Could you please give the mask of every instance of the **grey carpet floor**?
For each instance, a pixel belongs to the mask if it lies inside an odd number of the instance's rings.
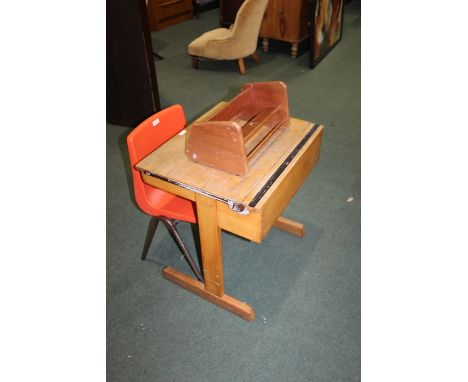
[[[152,34],[154,49],[166,59],[155,62],[162,107],[182,103],[188,120],[192,120],[220,101],[232,98],[245,82],[280,80],[288,85],[290,115],[325,125],[320,162],[283,214],[305,224],[306,236],[299,238],[273,229],[262,244],[256,244],[227,233],[222,235],[226,293],[251,304],[256,311],[257,320],[249,323],[162,279],[161,268],[167,264],[191,274],[176,246],[165,229],[158,230],[145,263],[139,259],[149,218],[134,205],[125,139],[130,128],[107,124],[107,374],[110,382],[132,381],[360,381],[360,2],[354,1],[346,5],[342,41],[313,71],[308,68],[308,53],[304,52],[295,61],[288,56],[289,45],[272,42],[268,54],[259,50],[260,64],[247,60],[247,73],[241,77],[234,62],[201,62],[199,70],[194,70],[186,53],[187,44],[202,33],[218,26],[218,9],[202,13],[201,17]],[[181,234],[193,252],[194,246],[189,224],[180,223]]]

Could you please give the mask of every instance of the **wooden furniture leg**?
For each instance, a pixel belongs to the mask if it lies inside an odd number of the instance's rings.
[[[163,268],[163,277],[171,281],[193,293],[249,321],[255,320],[255,311],[251,306],[232,297],[224,294],[224,279],[222,259],[221,228],[218,225],[217,208],[217,204],[216,200],[204,196],[196,193],[197,217],[201,244],[204,284],[170,267]]]
[[[298,43],[292,43],[291,46],[291,56],[293,59],[297,57],[298,53]]]
[[[197,56],[191,56],[192,64],[192,66],[196,69],[200,68],[199,67],[199,57]]]
[[[253,60],[257,63],[261,62],[260,61],[260,59],[257,53],[255,51],[252,55]]]
[[[262,48],[264,52],[268,52],[269,42],[268,38],[263,38],[262,44]]]
[[[245,59],[241,58],[239,59],[238,60],[238,64],[240,73],[243,74],[245,73],[245,65],[244,60]]]
[[[207,291],[218,296],[223,296],[224,292],[224,279],[222,259],[221,230],[217,224],[217,208],[215,200],[197,194],[196,199],[198,222],[200,236],[202,256],[204,284]]]
[[[301,223],[299,223],[290,219],[280,216],[276,222],[274,223],[273,227],[300,237],[304,237],[304,225]]]
[[[193,11],[197,19],[199,18],[200,8],[200,0],[192,0]]]
[[[156,61],[162,60],[165,58],[163,57],[157,53],[153,51],[153,55],[154,55]]]

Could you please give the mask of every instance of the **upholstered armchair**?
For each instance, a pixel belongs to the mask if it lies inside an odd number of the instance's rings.
[[[198,69],[200,58],[220,60],[237,60],[241,75],[245,73],[245,67],[244,58],[251,55],[256,62],[260,61],[256,53],[259,31],[268,0],[246,0],[239,9],[234,23],[229,29],[225,28],[218,28],[205,33],[193,41],[188,46],[188,52],[192,59],[193,66]]]

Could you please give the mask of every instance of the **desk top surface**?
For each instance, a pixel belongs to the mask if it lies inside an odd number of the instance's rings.
[[[313,140],[320,132],[323,127],[307,121],[291,118],[289,128],[278,130],[275,137],[262,147],[249,161],[249,173],[244,176],[237,176],[193,162],[185,156],[185,130],[172,138],[139,162],[136,166],[138,170],[182,187],[216,198],[220,199],[229,204],[249,205],[254,206],[264,192],[269,183],[274,183],[274,179],[280,170],[285,170],[289,163],[295,164],[293,160],[295,156],[300,156],[308,142]],[[221,102],[200,117],[197,121],[202,121],[207,119],[227,103]]]

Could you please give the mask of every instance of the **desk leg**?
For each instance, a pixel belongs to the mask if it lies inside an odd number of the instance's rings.
[[[221,230],[218,225],[216,200],[196,193],[197,217],[200,234],[203,268],[204,284],[169,267],[163,268],[163,277],[190,291],[195,294],[247,320],[251,321],[255,319],[255,310],[249,305],[224,294],[224,279],[222,257]]]
[[[217,211],[216,200],[197,194],[196,197],[197,213],[197,217],[200,235],[203,269],[203,273],[205,288],[208,292],[220,297],[224,295],[224,279],[222,257],[221,230],[217,223]]]

